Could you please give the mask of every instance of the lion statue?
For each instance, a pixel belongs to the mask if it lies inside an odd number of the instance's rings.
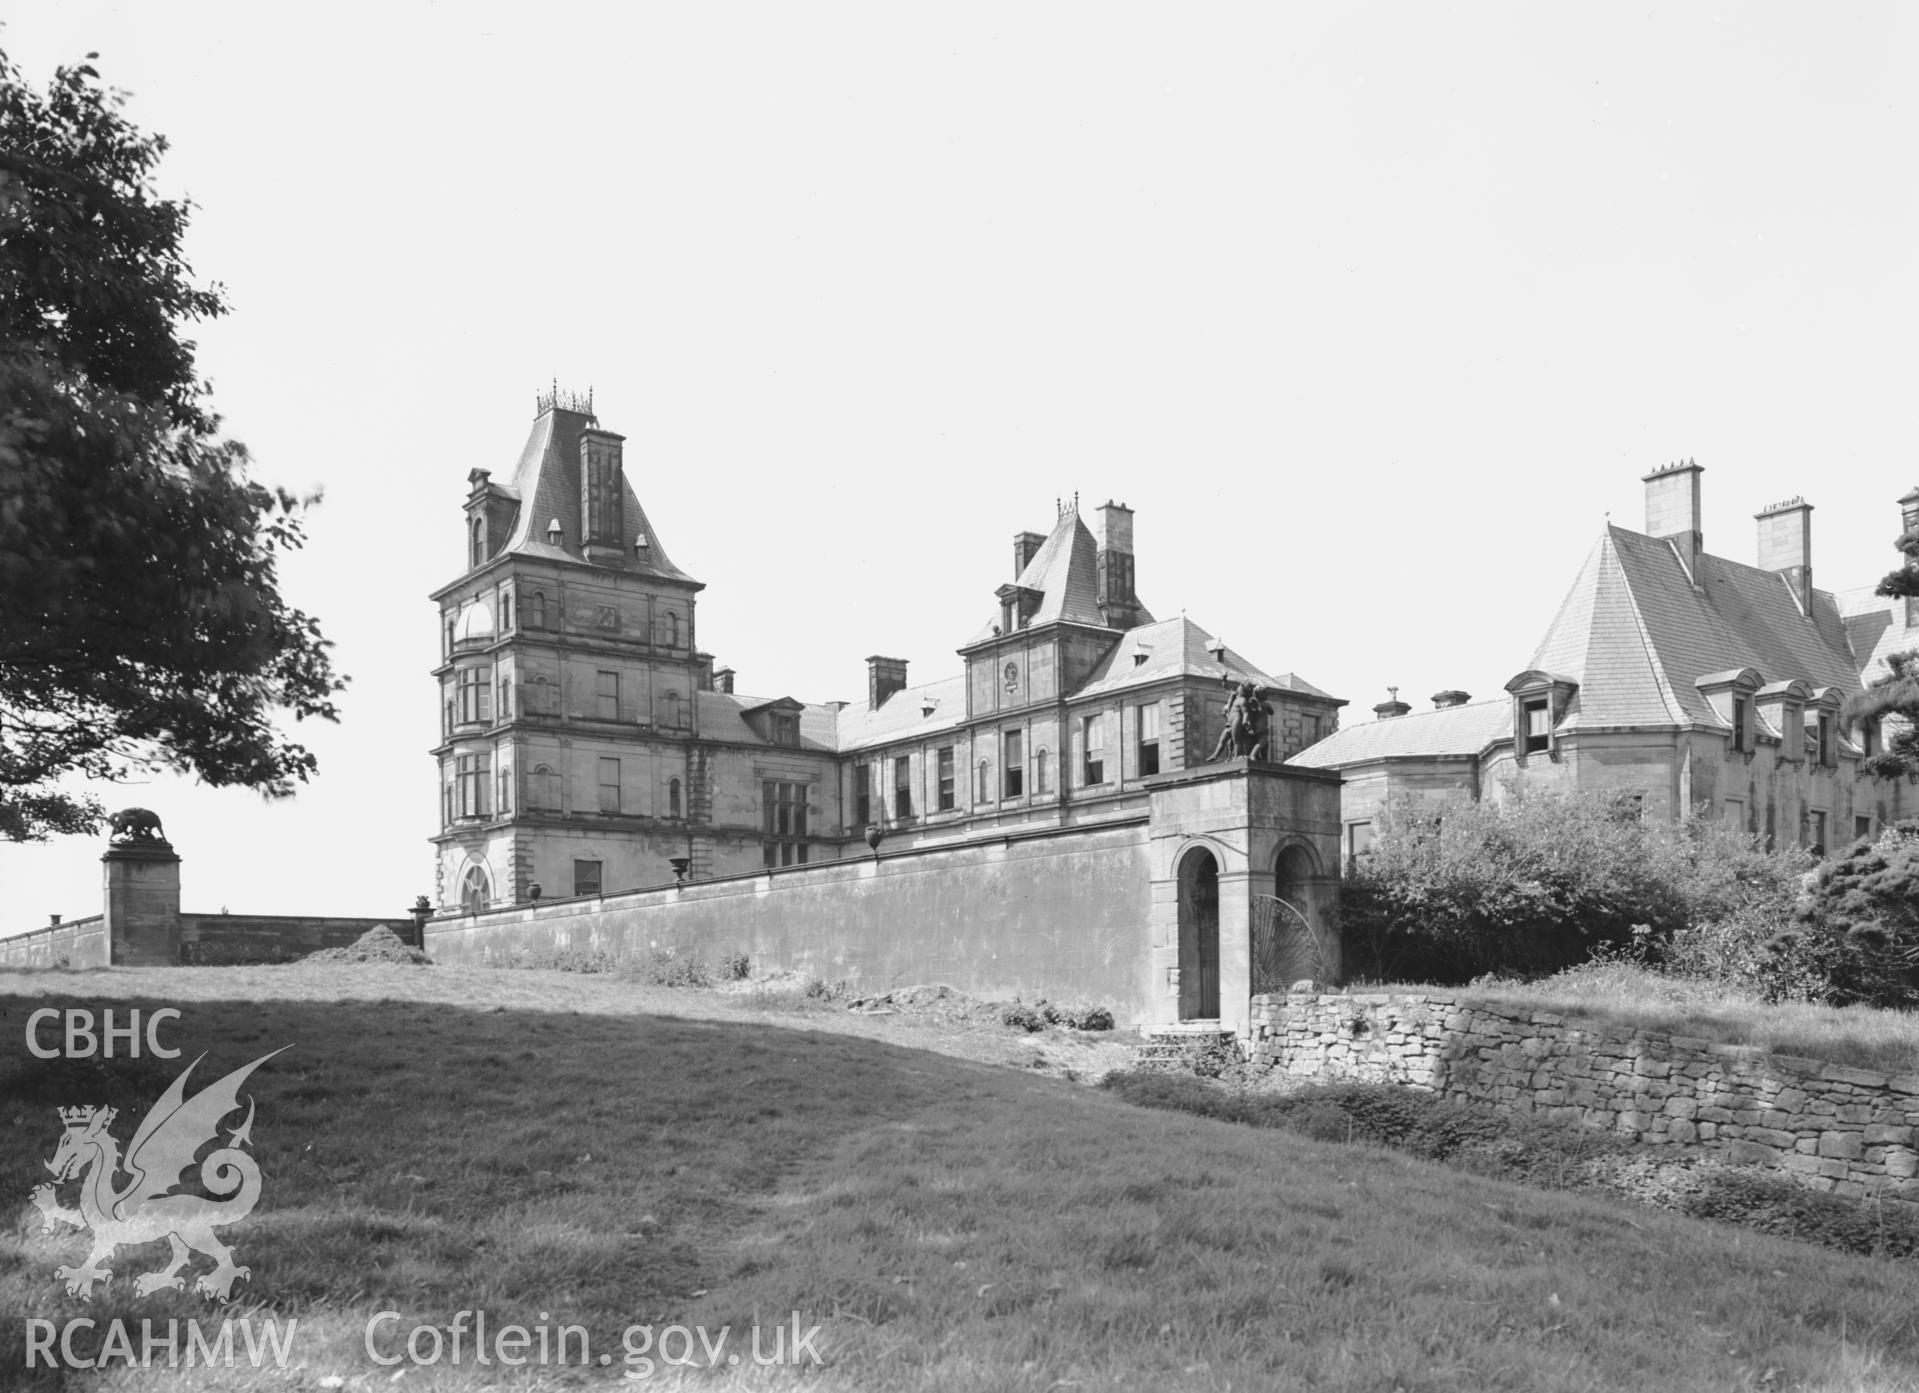
[[[116,845],[143,845],[164,847],[168,845],[159,817],[152,811],[142,808],[128,808],[113,814],[109,821],[111,842]]]

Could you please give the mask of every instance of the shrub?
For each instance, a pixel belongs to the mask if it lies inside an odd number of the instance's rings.
[[[1818,870],[1797,910],[1792,933],[1782,936],[1782,949],[1818,958],[1831,982],[1826,999],[1835,1004],[1863,1003],[1897,1007],[1919,1004],[1915,968],[1919,968],[1919,824],[1904,822],[1885,829],[1877,840],[1861,839]]]
[[[1035,1004],[1047,1024],[1056,1024],[1083,1031],[1111,1031],[1114,1027],[1114,1019],[1110,1010],[1103,1006],[1070,1007],[1044,1001]]]
[[[1014,1002],[1004,1007],[999,1014],[1002,1025],[1031,1032],[1043,1030],[1048,1022],[1045,1013],[1037,1006]]]
[[[1816,1242],[1867,1256],[1906,1258],[1919,1254],[1919,1218],[1903,1205],[1889,1209],[1814,1191],[1784,1179],[1741,1170],[1723,1169],[1708,1173],[1704,1183],[1681,1201],[1681,1209],[1695,1217],[1728,1222],[1786,1238]]]
[[[1437,811],[1388,808],[1378,820],[1375,850],[1356,865],[1342,890],[1340,920],[1345,939],[1362,969],[1377,979],[1462,983],[1491,972],[1541,976],[1603,952],[1655,957],[1692,926],[1738,916],[1785,917],[1807,861],[1802,852],[1775,855],[1759,850],[1743,831],[1722,824],[1642,818],[1634,806],[1601,795],[1542,790],[1515,783],[1499,801],[1452,803]],[[1696,958],[1711,945],[1694,943],[1687,948]]]
[[[737,951],[722,957],[720,964],[720,975],[723,980],[734,981],[745,980],[750,974],[750,957],[743,951]]]
[[[807,979],[804,988],[804,995],[808,1000],[835,1001],[845,998],[850,992],[849,984],[843,979],[830,982],[815,976]]]
[[[712,985],[711,973],[703,962],[689,957],[682,957],[669,950],[650,949],[620,963],[619,970],[622,976],[638,980],[650,985],[677,988],[703,988]]]
[[[550,946],[489,954],[484,959],[486,965],[497,968],[549,970],[583,973],[608,973],[616,970],[620,961],[611,953],[595,949]]]

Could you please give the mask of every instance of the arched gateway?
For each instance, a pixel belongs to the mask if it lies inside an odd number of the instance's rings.
[[[1189,850],[1180,861],[1178,879],[1179,1020],[1216,1020],[1220,1017],[1219,865],[1212,853],[1201,846]]]

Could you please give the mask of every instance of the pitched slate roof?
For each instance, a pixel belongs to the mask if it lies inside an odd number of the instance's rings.
[[[1097,605],[1097,542],[1075,511],[1062,512],[1053,529],[1013,583],[1022,588],[1040,592],[1042,598],[1029,621],[1028,627],[1060,621],[1096,626],[1107,624]],[[985,641],[994,635],[1000,621],[995,617],[982,626],[964,647]],[[1135,611],[1144,622],[1152,622],[1150,614],[1140,605]]]
[[[1906,601],[1902,598],[1881,597],[1873,593],[1873,586],[1835,593],[1834,600],[1842,618],[1860,674],[1860,686],[1865,686],[1890,672],[1887,660],[1890,655],[1919,648],[1919,627],[1908,628],[1905,621]]]
[[[581,431],[598,423],[595,417],[555,407],[541,412],[536,418],[505,492],[521,500],[504,552],[553,560],[582,561],[580,503],[579,450]],[[622,469],[624,543],[618,561],[595,561],[594,565],[700,585],[671,562]],[[561,544],[556,547],[547,540],[547,528],[556,519],[561,527]],[[649,547],[637,553],[631,542],[644,534]]]
[[[1609,524],[1528,666],[1568,675],[1581,684],[1562,729],[1694,723],[1723,724],[1694,683],[1707,674],[1750,665],[1768,682],[1797,678],[1850,693],[1860,685],[1843,619],[1831,593],[1814,590],[1810,617],[1802,611],[1783,575],[1707,554],[1700,559],[1700,587],[1695,588],[1672,544]]]
[[[965,678],[963,674],[896,691],[875,711],[865,702],[851,703],[838,712],[835,722],[835,747],[842,751],[864,748],[903,738],[930,735],[959,727],[966,717]],[[929,716],[924,709],[931,703],[933,710]]]
[[[1317,768],[1339,768],[1382,758],[1411,757],[1477,756],[1490,744],[1512,736],[1512,701],[1504,699],[1462,705],[1362,723],[1340,729],[1314,745],[1292,756],[1287,763]]]
[[[1212,651],[1215,637],[1183,615],[1167,620],[1143,624],[1126,631],[1117,645],[1094,670],[1087,682],[1072,694],[1075,698],[1128,689],[1170,677],[1191,676],[1217,680],[1229,676],[1235,681],[1251,680],[1262,686],[1321,696],[1329,695],[1289,672],[1277,677],[1265,673],[1228,646],[1223,667]]]
[[[789,701],[800,706],[800,749],[833,750],[832,711],[828,707],[802,704],[791,698],[760,698],[699,689],[694,694],[698,709],[699,730],[704,738],[773,746],[745,721],[745,713],[772,704]]]

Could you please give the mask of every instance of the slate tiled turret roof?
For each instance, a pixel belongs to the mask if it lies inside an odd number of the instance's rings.
[[[1580,683],[1573,706],[1560,729],[1722,723],[1695,684],[1702,675],[1744,667],[1756,668],[1769,682],[1796,678],[1849,693],[1859,688],[1859,674],[1845,622],[1831,593],[1813,590],[1810,616],[1802,610],[1783,574],[1709,555],[1700,556],[1700,585],[1695,587],[1672,544],[1609,524],[1582,569],[1528,667],[1565,674]]]
[[[1042,598],[1028,621],[1028,628],[1061,621],[1103,627],[1108,623],[1098,606],[1098,543],[1075,510],[1061,513],[1054,528],[1012,584],[1022,589],[1039,592]],[[1000,622],[996,617],[983,625],[964,645],[968,647],[992,638]],[[1140,605],[1133,610],[1142,622],[1152,623],[1152,616]]]
[[[598,423],[595,416],[554,406],[541,412],[535,420],[508,485],[501,491],[521,501],[503,551],[553,560],[583,561],[581,539],[579,456],[581,431]],[[701,586],[670,561],[623,468],[622,472],[624,544],[617,560],[595,560],[594,565]],[[547,531],[554,519],[560,523],[561,539],[557,547],[548,540]],[[644,535],[649,543],[643,550],[633,546],[634,539]]]

